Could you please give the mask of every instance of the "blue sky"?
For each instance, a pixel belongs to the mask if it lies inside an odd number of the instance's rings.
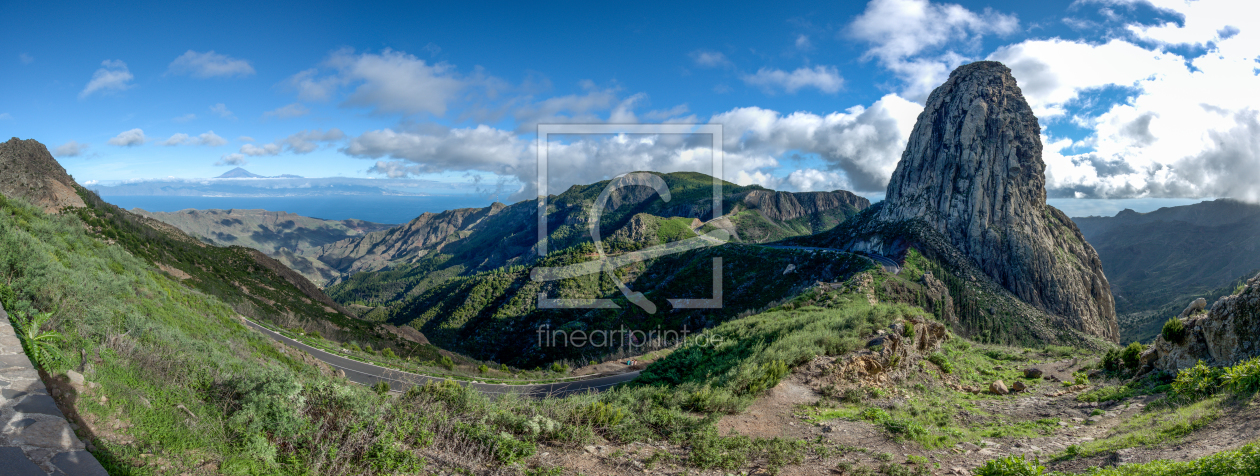
[[[696,4],[587,2],[461,6],[337,3],[223,3],[212,6],[159,2],[121,7],[97,3],[9,2],[4,9],[13,22],[0,32],[0,100],[0,132],[44,142],[80,182],[167,177],[212,177],[238,164],[263,175],[402,177],[499,183],[520,197],[532,194],[534,124],[541,122],[688,122],[725,124],[728,180],[788,190],[847,189],[878,196],[891,172],[927,93],[959,64],[980,59],[999,59],[1010,66],[1042,123],[1051,197],[1130,198],[1232,197],[1260,201],[1259,81],[1260,25],[1254,2],[1107,1],[946,3],[906,0],[862,2],[764,2]],[[660,140],[623,145],[610,138],[594,138],[552,152],[562,166],[552,190],[633,170],[705,170],[687,149]]]

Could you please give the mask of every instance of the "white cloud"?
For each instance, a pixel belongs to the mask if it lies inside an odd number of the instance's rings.
[[[84,143],[79,143],[73,140],[71,140],[54,149],[53,154],[57,157],[76,157],[82,155],[91,145]]]
[[[4,113],[0,113],[0,120],[11,120],[12,116],[8,113]]]
[[[111,145],[128,147],[145,144],[146,140],[144,132],[140,129],[136,128],[120,133],[115,137],[108,140],[107,143]]]
[[[760,108],[739,108],[712,117],[708,122],[725,126],[724,165],[726,179],[743,185],[755,183],[773,188],[786,187],[801,190],[831,190],[850,187],[860,191],[882,191],[899,159],[909,132],[922,106],[890,94],[868,107],[856,106],[845,111],[822,116],[799,112],[787,115]],[[449,129],[376,130],[355,137],[341,150],[349,156],[376,160],[370,171],[392,177],[455,171],[488,172],[513,179],[522,186],[513,198],[527,198],[535,195],[536,153],[532,139],[524,138],[516,133],[483,125],[473,128]],[[576,184],[588,184],[631,171],[648,170],[664,172],[691,171],[710,173],[712,165],[709,137],[696,135],[600,135],[554,140],[548,144],[550,193],[559,193]],[[818,156],[828,169],[824,170],[805,169],[787,177],[775,177],[774,172],[780,165],[778,157],[796,152]]]
[[[320,69],[309,69],[290,77],[287,83],[298,92],[299,98],[310,101],[329,100],[338,89],[345,86],[358,85],[343,102],[344,106],[369,108],[374,113],[399,113],[408,114],[427,113],[439,116],[445,114],[449,103],[467,84],[457,75],[453,66],[443,63],[431,64],[410,54],[387,49],[378,54],[367,53],[357,54],[348,48],[333,52],[321,65],[322,69],[331,70],[330,74],[320,76]]]
[[[218,103],[208,108],[211,112],[223,118],[235,119],[236,118],[232,112],[222,103]]]
[[[726,67],[732,65],[731,61],[722,53],[718,52],[703,50],[697,50],[690,54],[691,58],[698,66],[710,68],[715,67]]]
[[[807,35],[801,34],[803,35],[799,35],[795,41],[795,45],[797,49],[804,51],[810,50],[812,47],[812,43]]]
[[[183,133],[176,133],[166,140],[161,144],[167,146],[188,145],[222,146],[227,144],[227,140],[219,136],[211,130],[196,137],[192,137]]]
[[[281,145],[273,143],[268,144],[264,144],[260,146],[256,146],[252,144],[248,144],[242,145],[239,151],[242,154],[252,156],[274,156],[280,154],[283,149]]]
[[[1018,17],[995,12],[988,8],[977,13],[955,4],[935,4],[925,0],[872,0],[862,14],[849,25],[847,34],[872,45],[864,57],[878,59],[883,66],[893,72],[906,83],[902,96],[917,101],[923,101],[933,88],[943,83],[952,69],[965,62],[967,58],[953,49],[973,50],[978,47],[981,37],[992,34],[1005,35],[1018,31]]]
[[[211,51],[200,53],[190,50],[176,58],[168,67],[168,74],[188,75],[199,78],[245,76],[253,75],[255,71],[248,61],[234,58]]]
[[[219,166],[241,166],[248,164],[245,158],[242,154],[236,153],[223,155],[214,165]]]
[[[35,61],[34,57],[33,57],[28,54],[24,53],[19,53],[19,59],[22,64],[30,64]]]
[[[1008,63],[1033,107],[1044,115],[1067,115],[1079,101],[1095,105],[1070,117],[1072,124],[1090,131],[1088,136],[1078,142],[1049,135],[1044,137],[1047,184],[1051,197],[1133,198],[1226,197],[1260,202],[1260,100],[1256,58],[1260,56],[1260,19],[1212,2],[1158,2],[1154,5],[1184,15],[1183,25],[1167,24],[1157,26],[1129,25],[1132,41],[1116,39],[1100,44],[1066,40],[1032,40],[998,49],[992,56]],[[1091,93],[1107,86],[1127,88],[1128,98],[1099,106]],[[1185,57],[1169,52],[1166,45],[1197,45],[1200,49],[1182,49],[1198,57]]]
[[[742,76],[741,80],[750,85],[759,87],[768,92],[772,92],[780,88],[792,94],[803,88],[812,87],[826,93],[833,94],[839,91],[843,85],[843,80],[834,66],[819,66],[811,68],[799,68],[789,73],[778,69],[761,68],[755,74]]]
[[[315,151],[323,144],[331,144],[345,139],[345,134],[338,129],[334,128],[326,132],[319,130],[305,130],[291,135],[279,141],[262,145],[246,144],[242,145],[238,152],[248,156],[275,156],[287,150],[295,154],[305,154]],[[248,139],[252,142],[253,138],[244,137],[240,139]]]
[[[1066,114],[1065,105],[1079,97],[1082,92],[1108,86],[1139,87],[1143,81],[1156,76],[1164,77],[1178,74],[1186,70],[1183,58],[1175,54],[1148,50],[1122,40],[1115,39],[1099,45],[1056,39],[1048,40],[1031,40],[1001,47],[989,55],[988,59],[1000,61],[1009,67],[1037,117],[1045,119]]]
[[[283,119],[298,117],[306,115],[310,113],[309,109],[299,103],[294,103],[263,113],[264,117],[275,117]]]
[[[106,60],[102,62],[102,67],[95,71],[92,78],[80,93],[78,98],[83,99],[96,92],[113,92],[125,90],[132,86],[130,82],[134,77],[129,71],[125,63],[120,60]]]
[[[172,121],[178,123],[185,123],[196,119],[196,115],[192,113],[187,114],[173,118]]]
[[[241,142],[253,142],[256,140],[252,137],[248,136],[239,136],[237,140]]]

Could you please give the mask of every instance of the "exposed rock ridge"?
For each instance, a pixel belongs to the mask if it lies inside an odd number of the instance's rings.
[[[1211,366],[1227,366],[1252,357],[1260,356],[1260,274],[1247,281],[1246,287],[1236,294],[1220,298],[1206,312],[1202,312],[1202,298],[1194,302],[1177,318],[1182,320],[1185,331],[1183,338],[1177,341],[1169,341],[1162,335],[1156,338],[1154,345],[1143,357],[1142,361],[1153,364],[1154,368],[1174,373],[1193,366],[1200,360]]]
[[[790,220],[821,212],[846,206],[861,210],[870,206],[869,200],[847,191],[819,192],[799,192],[795,193],[766,190],[753,190],[741,199],[751,208],[760,210],[768,219],[784,221]]]
[[[1061,211],[1047,205],[1040,127],[1008,68],[997,62],[978,62],[958,67],[946,82],[932,92],[912,132],[907,147],[891,179],[885,203],[874,219],[887,223],[920,219],[939,232],[991,278],[1026,302],[1049,313],[1066,317],[1065,323],[1083,332],[1114,341],[1119,335],[1110,288],[1095,250],[1086,242],[1078,229]],[[877,239],[865,244],[877,253],[889,245]]]
[[[15,137],[6,142],[0,144],[0,194],[9,197],[20,197],[50,213],[55,212],[64,207],[81,207],[86,206],[76,192],[74,180],[52,156],[44,145],[33,139],[21,140]]]

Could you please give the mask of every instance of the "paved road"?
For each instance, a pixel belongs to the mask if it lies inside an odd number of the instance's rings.
[[[248,325],[270,337],[287,345],[304,351],[316,358],[335,368],[343,370],[348,380],[367,385],[373,385],[383,381],[389,383],[393,391],[404,391],[412,386],[431,381],[439,381],[447,379],[411,373],[378,366],[347,358],[312,347],[275,332],[246,319]],[[540,397],[545,396],[561,396],[592,391],[597,392],[615,385],[633,380],[640,374],[636,371],[629,373],[556,383],[520,385],[513,385],[478,383],[456,380],[461,386],[470,386],[483,393],[492,395],[517,394]]]
[[[781,245],[761,245],[770,248],[815,251],[858,255],[870,259],[892,274],[898,274],[901,269],[900,265],[893,259],[879,255],[867,253],[855,253],[829,248]]]

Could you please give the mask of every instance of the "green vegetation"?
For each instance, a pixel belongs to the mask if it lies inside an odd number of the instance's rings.
[[[1179,319],[1174,317],[1168,320],[1164,325],[1161,332],[1163,338],[1167,341],[1179,344],[1183,343],[1186,336],[1186,329],[1183,322]]]
[[[1260,446],[1254,443],[1243,446],[1237,450],[1224,451],[1191,461],[1179,462],[1164,460],[1153,461],[1148,463],[1125,464],[1120,466],[1095,468],[1084,474],[1091,476],[1223,476],[1260,474]],[[1030,461],[1018,456],[1009,456],[988,461],[975,471],[978,476],[1066,476],[1069,473],[1046,473],[1037,460]]]
[[[43,330],[44,325],[53,317],[54,313],[50,312],[37,313],[27,318],[22,311],[16,311],[10,318],[14,329],[21,342],[26,353],[31,357],[34,364],[44,370],[60,367],[65,361],[64,354],[56,343],[64,340],[60,333],[54,330]]]
[[[1045,469],[1037,459],[1027,460],[1022,456],[1007,456],[987,461],[984,465],[976,469],[975,475],[979,476],[1040,476],[1044,474]]]

